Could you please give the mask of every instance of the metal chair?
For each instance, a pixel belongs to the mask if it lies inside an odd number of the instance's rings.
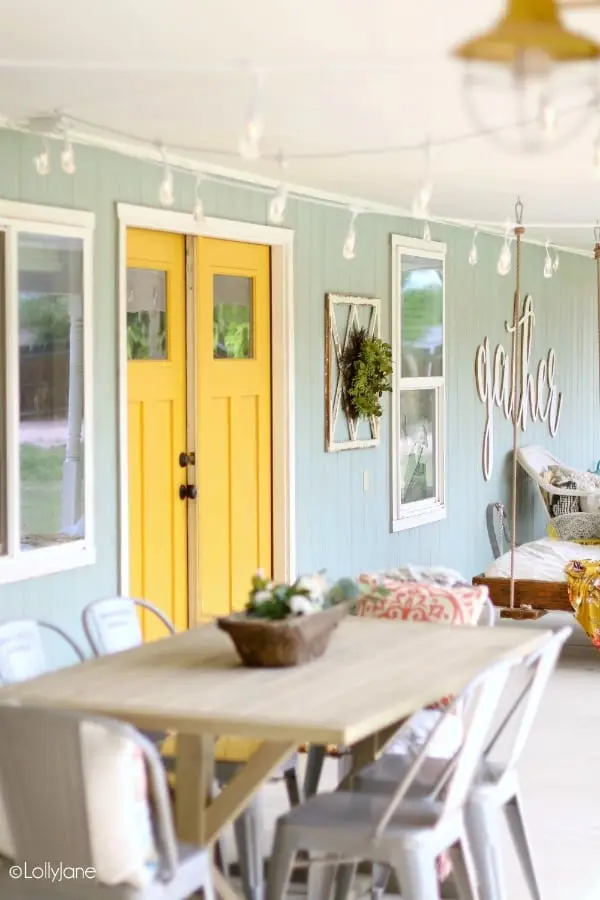
[[[280,900],[284,897],[296,854],[302,850],[320,855],[307,863],[325,863],[322,898],[329,895],[336,866],[343,865],[349,876],[346,880],[350,884],[358,863],[364,860],[386,865],[395,871],[402,888],[403,900],[439,900],[435,861],[441,852],[449,849],[461,900],[476,900],[476,889],[471,880],[464,812],[464,805],[477,772],[490,726],[501,699],[508,675],[515,663],[504,661],[487,668],[448,707],[422,747],[416,754],[404,778],[395,785],[391,797],[342,791],[315,795],[303,805],[282,816],[277,823],[273,852],[269,868],[267,900]],[[430,747],[444,721],[453,714],[460,703],[467,711],[465,733],[443,795],[409,800],[407,796],[422,774],[423,767],[430,755]]]
[[[307,761],[304,784],[304,794],[307,799],[317,793],[326,756],[332,756],[338,760],[338,780],[341,781],[352,767],[352,747],[338,747],[334,752],[328,751],[324,745],[309,745],[307,755]],[[499,617],[498,612],[488,597],[486,597],[477,624],[478,626],[491,627],[497,624]]]
[[[526,682],[516,691],[516,697],[499,718],[484,750],[480,771],[466,803],[465,812],[466,829],[477,872],[481,900],[506,900],[499,849],[501,842],[497,827],[500,810],[504,810],[518,855],[533,899],[541,900],[521,809],[517,765],[530,732],[544,692],[565,643],[573,629],[566,627],[558,631],[538,650],[529,656],[515,671]],[[368,795],[379,794],[387,797],[411,766],[411,756],[385,754],[378,761],[362,770],[354,780],[353,788]],[[454,758],[433,758],[429,774],[429,784],[425,793],[439,793],[450,773]],[[379,898],[383,895],[390,872],[379,869],[373,872],[372,898]],[[494,761],[494,753],[510,726],[516,724],[503,762]],[[423,785],[418,796],[423,796]]]
[[[56,634],[69,645],[79,662],[85,661],[85,655],[79,646],[61,627],[45,621],[24,619],[5,622],[0,624],[0,683],[7,685],[34,678],[48,671],[50,667],[43,645],[42,634],[46,631]]]
[[[83,611],[83,627],[95,655],[98,656],[127,649],[141,644],[143,640],[137,612],[138,607],[156,615],[172,635],[176,632],[174,626],[164,614],[148,601],[130,598],[119,597],[91,602]],[[245,897],[249,900],[259,900],[264,892],[264,870],[259,838],[261,831],[261,817],[260,799],[256,796],[234,822],[234,830],[241,878]],[[290,805],[295,806],[301,799],[297,773],[297,755],[295,754],[282,765],[274,780],[284,780]],[[215,779],[220,790],[235,776],[241,765],[241,761],[217,759],[215,763]],[[169,736],[165,733],[145,733],[151,740],[160,743]],[[164,754],[163,759],[168,771],[173,772],[175,768],[175,758]]]
[[[145,887],[102,884],[96,879],[15,878],[11,865],[0,867],[0,894],[15,900],[142,900],[183,900],[199,889],[203,890],[205,900],[215,900],[209,858],[206,850],[177,843],[169,800],[167,778],[156,747],[131,727],[109,719],[96,718],[65,711],[7,704],[0,706],[0,776],[3,800],[14,851],[14,862],[22,867],[27,864],[30,870],[46,871],[48,866],[62,863],[63,871],[70,866],[94,873],[95,863],[83,770],[82,727],[88,723],[133,742],[141,751],[148,769],[158,855],[158,867]]]

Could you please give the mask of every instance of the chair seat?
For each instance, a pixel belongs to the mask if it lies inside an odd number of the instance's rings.
[[[0,865],[0,896],[16,900],[79,900],[182,900],[197,890],[202,878],[202,872],[204,868],[207,879],[211,877],[211,862],[207,852],[191,845],[178,845],[179,860],[178,867],[173,879],[165,884],[158,876],[142,889],[126,885],[107,886],[83,877],[59,880],[45,879],[16,879],[10,875],[11,861]]]

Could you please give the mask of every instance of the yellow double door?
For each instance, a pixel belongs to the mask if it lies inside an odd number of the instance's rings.
[[[272,569],[272,531],[270,249],[264,246],[200,238],[187,244],[184,236],[151,231],[129,230],[127,236],[127,294],[130,595],[151,601],[171,619],[178,630],[242,608],[247,598],[251,576],[257,568]],[[151,640],[161,629],[152,616],[143,616],[144,637]]]

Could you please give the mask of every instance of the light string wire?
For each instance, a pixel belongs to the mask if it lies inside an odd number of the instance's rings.
[[[242,172],[229,175],[209,171],[210,164],[192,159],[175,161],[173,157],[183,154],[222,156],[241,159],[236,151],[196,146],[158,144],[127,131],[61,112],[56,112],[44,118],[55,123],[54,129],[46,130],[31,126],[31,120],[19,121],[0,115],[0,129],[38,137],[45,151],[49,141],[64,141],[65,127],[68,131],[70,144],[107,149],[123,156],[139,158],[143,162],[164,169],[167,158],[170,171],[202,179],[202,183],[211,182],[246,188],[272,196],[281,185],[281,181],[261,179],[262,183],[255,182],[251,173]],[[338,200],[322,197],[313,189],[286,183],[286,196],[361,215],[370,214],[415,219],[413,211],[398,206],[388,207],[378,202]],[[393,147],[346,151],[335,154],[285,154],[285,163],[310,159],[333,159],[359,155],[412,152],[424,153],[421,141]],[[487,221],[428,214],[428,220],[433,223],[467,229],[502,238],[507,227],[507,221]],[[530,223],[529,229],[554,230],[558,229],[593,230],[597,223],[555,222]],[[491,128],[435,141],[428,141],[428,148],[440,147],[488,134]],[[558,245],[552,242],[552,247],[585,256],[594,255],[578,248]],[[129,144],[130,150],[105,145],[103,137]],[[282,150],[275,154],[261,154],[261,160],[273,160],[281,164]],[[530,239],[529,243],[545,246],[546,241]],[[503,129],[516,127],[512,124],[499,126]],[[87,133],[75,129],[88,129]]]

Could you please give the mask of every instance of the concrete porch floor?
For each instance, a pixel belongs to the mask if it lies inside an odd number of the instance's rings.
[[[600,765],[600,654],[587,643],[584,635],[576,635],[567,646],[547,693],[520,766],[525,813],[544,900],[600,900]],[[273,784],[264,789],[264,850],[268,856],[275,818],[286,810],[285,790],[281,784]],[[515,857],[507,840],[505,864],[509,900],[530,900]],[[553,627],[572,621],[570,617],[548,616],[532,627]],[[332,789],[335,783],[335,763],[329,763],[324,773],[322,789]],[[293,885],[290,897],[307,895],[302,886]],[[230,860],[235,856],[229,834],[226,844]]]

